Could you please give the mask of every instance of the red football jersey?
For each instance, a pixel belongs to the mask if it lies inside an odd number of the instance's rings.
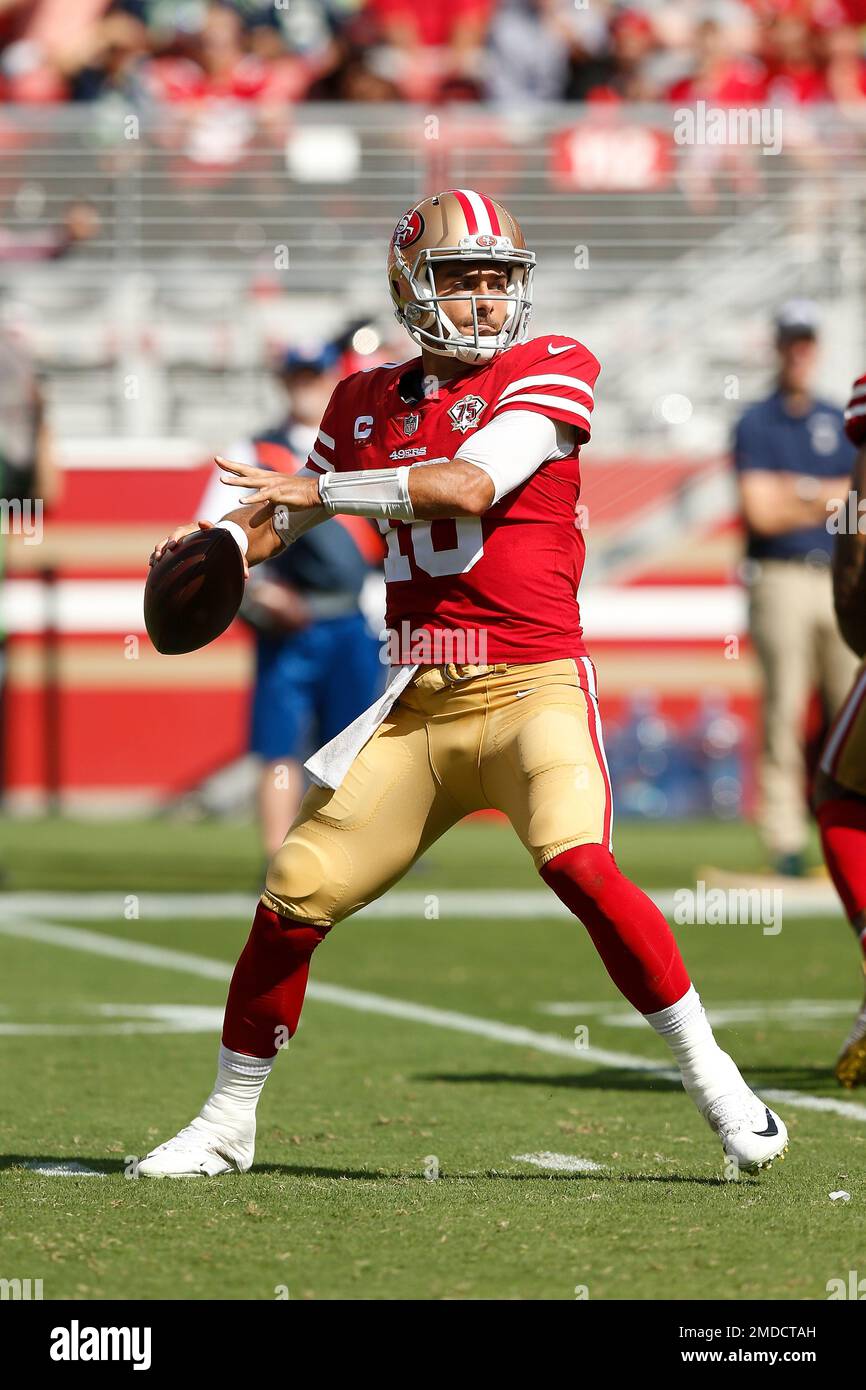
[[[398,640],[390,645],[393,662],[531,662],[585,656],[577,595],[585,554],[584,539],[575,514],[580,491],[579,446],[589,437],[594,385],[600,368],[592,353],[573,339],[557,334],[524,342],[444,383],[427,378],[428,395],[411,403],[401,396],[401,379],[421,370],[421,359],[356,373],[337,384],[307,466],[317,471],[346,471],[414,466],[453,459],[464,439],[507,410],[531,410],[577,427],[575,447],[566,459],[544,462],[530,477],[478,517],[381,523],[386,537],[387,625]],[[463,634],[463,642],[449,642],[448,634]]]

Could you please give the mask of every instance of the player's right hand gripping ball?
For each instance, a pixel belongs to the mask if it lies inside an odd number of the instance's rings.
[[[866,373],[856,380],[852,389],[852,394],[845,411],[845,432],[850,441],[858,447],[866,443]]]
[[[144,613],[146,630],[155,648],[163,654],[179,654],[199,649],[213,640],[227,628],[238,612],[244,592],[244,564],[240,549],[230,532],[219,527],[186,535],[173,549],[167,549],[150,570],[144,593]]]

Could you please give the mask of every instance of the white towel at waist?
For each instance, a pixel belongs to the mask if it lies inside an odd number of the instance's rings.
[[[418,670],[418,665],[394,667],[384,693],[351,723],[310,757],[304,765],[311,779],[319,786],[334,789],[339,787],[354,759],[387,716],[396,701]]]

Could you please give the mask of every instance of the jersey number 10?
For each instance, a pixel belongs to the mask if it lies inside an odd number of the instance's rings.
[[[417,521],[412,523],[380,521],[379,524],[387,543],[387,552],[384,563],[384,575],[386,582],[408,581],[413,577],[408,556],[401,552],[399,545],[399,528],[408,527],[409,546],[417,568],[433,578],[467,573],[483,555],[483,537],[480,517],[462,517],[455,520],[457,538],[455,546],[434,550],[432,539],[432,521]],[[445,457],[427,460],[415,467],[449,461]]]

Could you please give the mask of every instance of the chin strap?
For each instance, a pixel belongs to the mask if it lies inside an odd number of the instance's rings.
[[[331,514],[337,513],[379,519],[414,521],[414,512],[409,493],[408,477],[409,466],[397,468],[322,474],[319,481],[319,495],[323,506]]]

